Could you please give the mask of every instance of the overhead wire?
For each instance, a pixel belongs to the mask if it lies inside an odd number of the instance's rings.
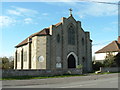
[[[107,41],[105,42],[93,44],[91,45],[93,46],[106,44],[112,41]]]
[[[86,0],[77,0],[79,1],[90,2],[97,3],[106,4],[119,5],[120,5],[119,1],[118,3],[110,2],[104,2],[98,1]]]
[[[90,2],[96,3],[107,4],[116,5],[120,5],[119,1],[118,3],[108,2],[95,1],[89,0],[80,0],[78,1]],[[93,46],[105,44],[109,42],[112,42],[110,41],[106,41],[106,42],[94,44],[91,45]]]

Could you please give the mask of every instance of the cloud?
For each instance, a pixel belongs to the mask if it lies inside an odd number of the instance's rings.
[[[8,16],[0,16],[0,27],[8,26],[13,25],[16,23],[16,20]]]
[[[119,1],[117,0],[85,0],[87,1],[81,0],[77,0],[80,2],[73,2],[70,0],[66,0],[63,2],[59,3],[55,3],[49,2],[49,4],[58,5],[56,6],[61,6],[61,7],[65,5],[69,6],[71,9],[72,7],[76,9],[73,9],[73,12],[76,12],[74,13],[80,17],[80,18],[84,18],[86,16],[109,16],[118,15],[118,6],[117,5],[105,4],[101,3],[89,2],[92,1],[107,2],[116,3]],[[60,1],[64,1],[62,0],[57,0]]]
[[[110,27],[105,27],[101,30],[106,31],[114,31],[114,29]]]
[[[30,9],[18,7],[12,6],[12,9],[7,10],[7,13],[12,15],[21,16],[35,16],[37,13],[38,15],[38,11]]]
[[[90,1],[94,1],[105,2],[118,2],[118,0],[88,0]]]
[[[49,14],[47,13],[42,13],[43,16],[47,16]]]
[[[114,25],[118,25],[118,21],[111,22],[112,26],[114,23]]]
[[[24,21],[25,24],[29,24],[33,22],[32,19],[33,18],[25,18]]]
[[[37,18],[37,15],[39,15],[39,12],[36,10],[34,10],[26,8],[18,7],[14,6],[10,6],[12,7],[6,10],[7,15],[6,13],[7,16],[5,17],[1,17],[5,20],[1,21],[0,25],[1,23],[1,26],[5,25],[3,26],[10,26],[8,25],[12,23],[12,22],[16,22],[16,21],[20,23],[28,24],[35,24],[35,22],[33,23],[33,18]],[[42,15],[47,15],[47,13],[45,13]],[[8,21],[7,22],[7,23],[4,22]],[[17,23],[13,23],[15,24]]]
[[[118,15],[118,9],[117,5],[113,5],[103,4],[93,3],[95,4],[92,3],[90,4],[83,6],[85,7],[79,8],[79,11],[77,13],[78,15],[83,16],[109,16]]]
[[[17,15],[21,15],[21,13],[14,10],[8,10],[7,12],[10,14]]]

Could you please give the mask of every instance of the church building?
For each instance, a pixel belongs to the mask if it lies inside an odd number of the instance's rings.
[[[90,72],[92,69],[92,50],[91,52],[92,44],[91,46],[92,41],[90,38],[90,34],[89,32],[85,32],[81,26],[81,22],[80,21],[76,21],[71,13],[70,12],[70,16],[68,18],[62,17],[61,22],[58,23],[49,27],[45,28],[42,30],[38,32],[31,35],[24,40],[16,46],[15,56],[14,63],[14,69],[21,70],[21,69],[23,70],[42,69],[72,69],[76,68],[80,65],[82,65],[83,71],[88,72]]]

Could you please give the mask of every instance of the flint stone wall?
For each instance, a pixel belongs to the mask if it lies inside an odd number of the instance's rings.
[[[103,72],[120,72],[120,67],[100,67],[100,71]]]
[[[69,74],[73,75],[78,74],[78,75],[82,74],[82,69],[58,69],[60,70],[57,69],[55,70],[2,70],[2,76],[3,78],[7,77],[11,77],[24,76],[49,76],[60,75]]]

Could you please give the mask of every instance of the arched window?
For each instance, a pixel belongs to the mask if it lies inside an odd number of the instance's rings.
[[[70,26],[68,29],[68,44],[73,45],[75,45],[75,32],[73,26]]]
[[[84,38],[82,38],[82,45],[84,45]]]
[[[82,57],[82,61],[84,64],[85,60],[85,57]]]
[[[57,41],[59,44],[60,40],[60,35],[58,33],[57,37]]]

